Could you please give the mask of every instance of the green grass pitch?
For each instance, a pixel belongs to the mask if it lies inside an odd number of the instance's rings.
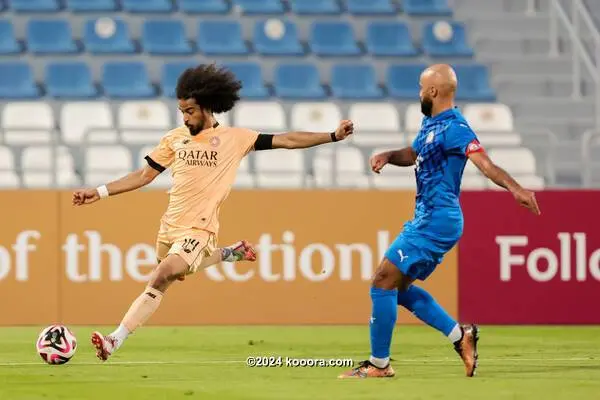
[[[486,399],[578,399],[600,399],[600,327],[481,327],[480,364],[477,378],[465,378],[462,364],[448,342],[438,333],[427,327],[397,327],[394,334],[392,354],[396,377],[390,379],[338,380],[337,376],[344,368],[247,367],[245,361],[248,356],[278,356],[296,358],[351,358],[358,361],[369,355],[369,332],[366,326],[275,327],[144,327],[129,339],[116,355],[104,364],[97,360],[89,340],[92,327],[71,326],[78,339],[78,350],[71,362],[61,366],[46,366],[36,352],[33,344],[42,328],[0,328],[0,399],[14,400],[53,399],[87,400],[188,399],[329,399]]]

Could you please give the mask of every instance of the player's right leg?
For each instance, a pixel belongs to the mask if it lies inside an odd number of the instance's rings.
[[[189,263],[177,254],[169,254],[166,258],[162,260],[152,274],[149,283],[141,295],[134,301],[125,315],[118,329],[109,335],[105,336],[98,332],[94,332],[91,339],[93,344],[96,349],[96,354],[99,359],[106,361],[123,343],[125,339],[148,320],[159,307],[163,296],[167,288],[180,276],[184,275],[189,270]]]

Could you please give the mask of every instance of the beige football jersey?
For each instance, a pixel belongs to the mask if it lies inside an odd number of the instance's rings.
[[[195,136],[190,135],[189,131],[185,126],[177,128],[167,133],[149,155],[150,159],[164,168],[170,168],[173,180],[168,208],[163,216],[163,222],[175,228],[191,228],[202,229],[217,234],[219,227],[218,215],[221,206],[230,193],[241,160],[252,149],[259,133],[248,129],[219,126],[208,129]]]

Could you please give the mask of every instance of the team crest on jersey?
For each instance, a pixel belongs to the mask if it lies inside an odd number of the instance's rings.
[[[189,143],[190,141],[190,139],[184,139],[182,142],[183,145],[185,145]]]
[[[427,136],[426,139],[426,143],[428,144],[433,142],[435,134],[434,135],[434,131],[430,131]]]
[[[214,136],[209,139],[210,146],[211,145],[213,147],[218,147],[220,144],[220,139],[218,137]]]

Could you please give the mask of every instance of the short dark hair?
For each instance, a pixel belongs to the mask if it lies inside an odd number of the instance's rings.
[[[222,113],[231,110],[235,104],[240,98],[238,92],[243,87],[232,72],[223,67],[218,67],[214,64],[204,65],[204,64],[194,68],[188,68],[178,79],[176,92],[177,98],[184,100],[193,98],[200,107],[215,113]]]

